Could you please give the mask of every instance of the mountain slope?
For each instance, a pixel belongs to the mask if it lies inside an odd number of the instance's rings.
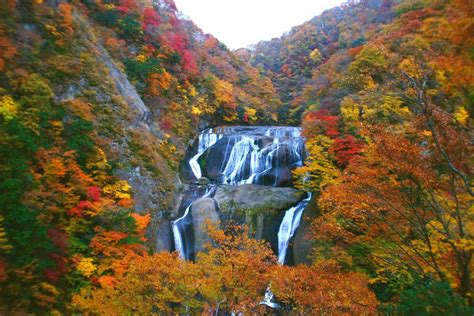
[[[172,1],[63,2],[27,1],[0,2],[0,137],[2,178],[0,186],[6,194],[1,197],[0,232],[5,233],[0,252],[0,280],[2,284],[2,306],[21,312],[64,309],[71,293],[90,281],[90,272],[99,270],[106,275],[112,261],[131,251],[139,253],[157,244],[155,231],[170,214],[180,181],[177,177],[177,168],[188,142],[201,128],[222,124],[260,124],[273,122],[278,104],[271,82],[252,67],[241,60],[210,35],[203,34],[191,21],[182,20]],[[151,223],[148,235],[150,242],[145,245],[142,240],[147,221]]]

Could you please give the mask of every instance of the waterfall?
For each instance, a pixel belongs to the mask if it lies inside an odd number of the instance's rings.
[[[192,157],[189,161],[189,164],[195,177],[198,179],[202,177],[201,167],[198,162],[198,160],[205,151],[208,148],[214,145],[223,135],[221,134],[216,134],[212,132],[212,129],[210,129],[205,133],[200,133],[198,141],[198,150],[197,154]]]
[[[174,237],[175,244],[175,248],[178,253],[180,258],[183,259],[189,259],[189,256],[187,252],[183,243],[182,232],[183,229],[184,231],[184,225],[181,224],[185,219],[188,216],[191,206],[190,204],[186,209],[184,215],[178,219],[176,220],[171,222],[173,235]]]
[[[306,154],[305,143],[301,133],[301,129],[296,127],[251,127],[236,126],[232,127],[221,127],[204,130],[197,140],[197,146],[193,147],[195,151],[189,161],[183,165],[189,177],[188,182],[193,183],[203,177],[210,179],[211,186],[205,186],[192,185],[185,195],[179,209],[179,218],[171,222],[176,251],[183,260],[192,260],[195,254],[192,206],[194,201],[200,198],[214,198],[218,185],[225,185],[237,186],[247,184],[253,184],[277,187],[291,186],[291,171],[295,168],[303,165]],[[286,260],[290,240],[293,238],[300,223],[303,213],[311,198],[311,194],[307,193],[306,198],[287,210],[284,215],[278,231],[278,262],[283,265]],[[281,308],[273,295],[270,284],[261,303],[272,308]]]
[[[204,193],[202,191],[199,187],[195,190],[193,195],[192,202],[188,205],[184,204],[184,205],[181,209],[185,208],[184,214],[179,218],[171,222],[172,231],[175,245],[175,249],[178,253],[180,258],[187,260],[191,259],[191,253],[194,252],[192,238],[185,238],[188,236],[187,231],[192,224],[193,220],[191,212],[190,212],[194,201],[200,198],[205,198],[210,197],[216,192],[216,187],[210,186],[211,187],[206,187]]]
[[[291,186],[291,170],[302,165],[306,155],[304,140],[301,135],[301,129],[296,127],[251,127],[235,126],[233,127],[219,127],[205,130],[198,136],[196,151],[189,160],[187,165],[193,178],[190,182],[205,176],[215,185],[235,185],[254,184],[272,186]],[[181,216],[171,223],[176,249],[183,260],[192,258],[194,251],[194,241],[191,235],[193,219],[191,210],[192,202],[202,197],[210,197],[215,191],[215,187],[203,193],[201,187],[196,187],[191,200],[183,204],[180,209]],[[306,198],[295,206],[287,210],[280,225],[278,235],[278,260],[281,265],[285,263],[289,243],[300,223],[302,214],[312,195],[308,194]]]
[[[291,183],[290,169],[302,165],[305,157],[304,141],[299,128],[293,127],[238,127],[222,127],[203,131],[199,136],[196,154],[189,161],[189,169],[196,180],[206,175],[213,183],[233,185],[256,184],[278,186],[282,183]],[[199,162],[202,155],[206,158]]]
[[[280,264],[284,264],[290,239],[293,237],[300,223],[301,218],[304,210],[308,204],[311,198],[311,193],[308,193],[308,197],[301,201],[300,203],[286,211],[286,212],[282,221],[280,227],[278,234],[278,261]]]

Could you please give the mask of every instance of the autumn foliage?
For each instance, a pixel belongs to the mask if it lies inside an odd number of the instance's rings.
[[[176,254],[164,253],[132,257],[124,262],[125,272],[115,283],[81,291],[73,300],[74,306],[88,312],[103,314],[121,314],[133,311],[140,313],[181,313],[186,312],[210,314],[238,313],[266,314],[266,307],[261,302],[268,285],[286,309],[306,314],[319,313],[332,313],[345,314],[362,313],[369,314],[375,312],[377,304],[374,295],[367,287],[367,280],[364,276],[354,273],[344,273],[333,263],[320,264],[313,267],[304,266],[290,267],[278,266],[270,248],[263,242],[248,238],[248,230],[244,227],[228,224],[224,229],[208,228],[213,242],[208,248],[208,252],[200,254],[195,262],[187,262],[180,259]],[[311,288],[311,292],[306,291]]]
[[[474,85],[472,1],[371,0],[349,1],[297,27],[280,38],[234,52],[184,18],[172,0],[142,1],[8,1],[0,1],[0,315],[52,314],[263,314],[276,312],[261,303],[267,289],[272,291],[281,313],[313,315],[422,314],[473,314],[473,155],[472,128]],[[305,265],[279,266],[268,243],[250,238],[247,228],[224,223],[208,229],[213,242],[192,262],[181,261],[175,253],[154,253],[155,226],[167,222],[176,194],[176,174],[190,140],[198,130],[215,125],[301,125],[308,155],[304,165],[293,170],[294,187],[313,193],[317,213],[310,227],[311,261]]]

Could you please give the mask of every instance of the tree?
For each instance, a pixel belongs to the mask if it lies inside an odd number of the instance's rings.
[[[323,134],[328,137],[333,138],[339,135],[339,116],[331,115],[328,110],[321,109],[319,110],[313,111],[306,114],[301,125],[302,125],[303,131],[304,136],[308,138],[316,137],[321,134]]]
[[[287,312],[295,312],[299,314],[332,314],[343,315],[366,314],[376,314],[378,302],[373,292],[368,289],[368,278],[360,273],[343,273],[333,261],[327,261],[318,263],[313,266],[299,265],[294,267],[282,266],[275,267],[272,271],[271,285],[271,289],[282,306],[282,309]]]
[[[58,9],[61,19],[60,24],[62,28],[66,33],[71,34],[73,33],[74,29],[73,30],[72,11],[72,7],[70,4],[66,3],[61,3],[58,5]]]
[[[262,308],[259,303],[269,281],[268,274],[275,266],[276,260],[271,249],[262,241],[255,240],[249,237],[248,228],[229,223],[222,231],[217,229],[208,222],[209,235],[213,241],[213,246],[209,245],[207,252],[198,255],[197,263],[203,271],[204,277],[200,291],[206,303],[207,310],[215,314],[221,311],[236,313],[251,313],[258,312]]]
[[[153,255],[133,256],[121,260],[125,272],[119,275],[115,282],[111,284],[104,283],[95,289],[85,288],[72,299],[73,306],[83,312],[96,313],[109,315],[116,314],[127,314],[131,312],[140,314],[183,313],[194,310],[201,305],[195,298],[199,284],[199,274],[193,263],[180,260],[176,254],[162,253]]]
[[[311,192],[318,192],[323,188],[335,182],[339,178],[341,171],[333,164],[333,159],[328,149],[332,147],[333,141],[325,136],[320,135],[307,141],[306,145],[309,155],[303,166],[297,168],[293,171],[293,175],[296,181],[295,185],[297,188]]]
[[[472,255],[472,236],[469,212],[472,198],[461,179],[450,173],[443,160],[436,151],[434,142],[429,142],[430,134],[413,130],[406,134],[378,129],[370,135],[373,142],[364,147],[363,156],[355,158],[345,171],[339,183],[326,189],[322,194],[320,203],[326,211],[322,218],[315,220],[316,235],[320,238],[328,238],[337,244],[363,243],[370,246],[372,259],[380,276],[392,273],[418,275],[438,281],[447,281],[465,297],[469,297],[471,280],[470,270]],[[460,142],[461,136],[445,139],[452,153],[461,152],[461,147],[473,149],[465,142]],[[446,124],[443,128],[450,133],[456,132]]]
[[[344,168],[348,166],[350,162],[356,155],[360,153],[364,143],[360,140],[351,135],[344,135],[346,136],[336,138],[327,151],[334,156],[337,164],[340,168]]]

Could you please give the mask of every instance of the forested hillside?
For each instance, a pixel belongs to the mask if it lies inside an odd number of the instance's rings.
[[[122,258],[128,253],[142,253],[155,245],[153,228],[149,228],[151,241],[145,247],[143,234],[150,220],[158,225],[161,217],[166,217],[173,205],[174,192],[178,186],[176,171],[188,141],[194,137],[197,129],[222,124],[267,124],[274,121],[278,101],[270,81],[237,57],[211,35],[204,34],[191,21],[183,20],[172,1],[63,2],[27,1],[0,1],[0,40],[1,198],[1,305],[24,310],[47,310],[55,306],[67,307],[70,294],[91,282],[91,275],[109,275],[113,259]]]
[[[172,0],[100,0],[94,1],[0,0],[0,314],[185,314],[275,313],[261,302],[267,289],[271,289],[282,313],[323,314],[438,314],[472,315],[473,298],[473,147],[472,120],[474,113],[474,4],[469,0],[365,0],[348,2],[296,27],[282,37],[233,52],[211,35],[203,33],[192,21],[184,19]],[[268,243],[250,238],[249,228],[230,223],[207,227],[212,244],[193,261],[182,261],[160,238],[169,228],[178,195],[187,187],[179,171],[185,153],[200,130],[221,125],[301,125],[309,157],[303,165],[293,171],[293,185],[312,194],[311,214],[305,215],[305,239],[311,249],[310,262],[292,266],[279,265]]]
[[[297,169],[294,174],[301,188],[320,193],[318,204],[323,214],[313,222],[316,260],[334,259],[346,269],[360,271],[371,277],[371,286],[381,303],[401,299],[400,312],[408,312],[417,305],[417,314],[430,306],[432,313],[461,313],[436,309],[454,302],[453,298],[442,299],[451,287],[470,302],[472,291],[472,157],[473,153],[471,124],[474,112],[473,21],[474,6],[471,1],[386,1],[368,0],[349,3],[333,10],[329,10],[278,39],[257,44],[253,49],[238,52],[273,81],[284,105],[280,110],[280,118],[294,124],[301,122],[310,155],[305,167]]]

